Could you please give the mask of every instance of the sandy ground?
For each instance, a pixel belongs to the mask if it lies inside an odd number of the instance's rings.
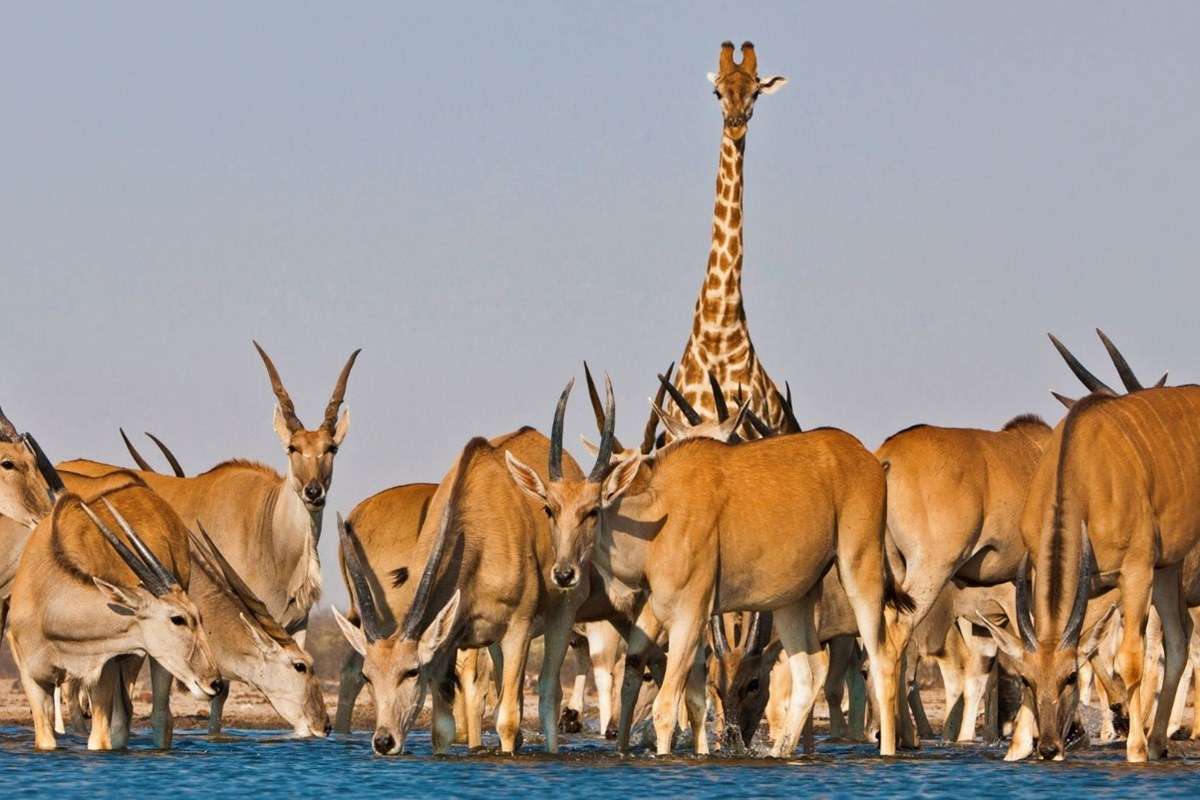
[[[289,727],[258,692],[244,684],[234,682],[225,706],[223,720],[226,727],[249,729],[279,729]],[[0,677],[0,725],[32,726],[29,704],[18,680]],[[176,727],[182,729],[205,729],[208,721],[208,703],[197,700],[187,693],[176,689],[172,695],[172,709],[175,715]],[[358,699],[353,720],[354,731],[368,731],[374,728],[374,711],[369,689],[365,689]],[[148,684],[143,679],[134,697],[135,725],[148,725],[151,697]],[[536,696],[530,691],[526,691],[522,727],[532,730],[537,724]],[[337,705],[337,684],[326,681],[323,686],[327,708],[332,719]],[[929,697],[926,702],[926,709],[934,725],[939,725],[942,718],[942,704],[939,697]],[[587,729],[595,731],[597,727],[594,692],[589,695],[584,721]],[[814,714],[818,734],[828,727],[827,707],[820,702]],[[485,731],[491,725],[490,707],[485,723]],[[569,685],[564,687],[564,697],[569,693]],[[425,713],[419,724],[426,725]]]

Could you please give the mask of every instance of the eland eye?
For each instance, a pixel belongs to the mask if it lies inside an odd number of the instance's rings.
[[[0,466],[5,470],[11,470],[15,469],[15,465],[13,461],[9,460],[5,460],[2,462],[0,462]]]
[[[592,507],[585,516],[585,518],[594,518],[598,515],[599,511],[599,507]]]
[[[402,678],[406,680],[416,678],[420,672],[420,668],[413,668],[408,670],[403,673]]]
[[[333,455],[338,452],[338,445],[330,445],[327,450],[327,454]]]
[[[307,665],[303,662],[298,661],[293,664],[294,668],[297,672],[302,674],[307,672]]]
[[[758,691],[760,686],[759,679],[754,677],[747,685],[747,692],[754,693]]]
[[[187,621],[185,617],[181,615],[173,615],[169,618],[173,625],[179,626],[183,626],[187,624]]]
[[[297,448],[295,446],[289,445],[286,451],[288,455],[294,454],[297,452]]]
[[[1078,673],[1072,673],[1065,679],[1063,683],[1064,687],[1070,687],[1076,685],[1078,678]]]
[[[553,518],[553,512],[549,506],[544,506],[543,508],[544,512],[548,518]]]

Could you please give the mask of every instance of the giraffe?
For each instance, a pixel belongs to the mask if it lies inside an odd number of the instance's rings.
[[[727,41],[721,44],[718,73],[707,73],[724,116],[712,225],[712,237],[705,278],[695,305],[692,327],[673,383],[680,393],[668,414],[698,435],[714,421],[723,421],[730,415],[722,395],[739,399],[745,394],[749,407],[771,431],[786,432],[799,430],[792,408],[790,388],[784,398],[757,358],[746,322],[741,285],[743,258],[743,165],[747,127],[759,95],[775,93],[788,82],[785,76],[758,78],[757,58],[753,43],[743,42],[741,64],[734,64],[734,43]],[[736,628],[741,614],[727,614],[717,624],[721,633]],[[736,428],[745,439],[763,434],[755,425],[743,424]],[[664,442],[679,428],[664,417]],[[730,728],[731,737],[724,743],[738,748],[741,738]],[[707,681],[710,694],[716,689],[710,668]],[[787,669],[784,661],[777,660],[772,671]],[[717,715],[724,716],[718,703]]]
[[[727,397],[738,397],[739,389],[748,397],[752,409],[774,430],[785,430],[788,422],[784,399],[757,358],[746,323],[741,287],[743,203],[743,162],[746,131],[757,97],[778,91],[788,80],[784,76],[758,77],[755,47],[749,42],[743,43],[741,64],[734,64],[734,45],[727,41],[721,45],[718,73],[707,73],[721,107],[724,119],[712,230],[712,239],[706,275],[695,308],[691,334],[685,347],[674,383],[686,399],[705,419],[715,419],[718,405],[710,386],[710,372]],[[677,403],[670,414],[684,422],[686,418]],[[754,428],[744,424],[744,433],[754,436]]]

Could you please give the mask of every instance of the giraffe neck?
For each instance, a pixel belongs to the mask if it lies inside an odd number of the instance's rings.
[[[696,316],[701,333],[723,332],[743,324],[744,316],[741,282],[743,255],[742,241],[744,137],[735,141],[726,132],[722,139],[717,178],[712,228],[712,239],[705,281],[701,289]]]
[[[743,219],[743,167],[745,136],[737,141],[723,133],[717,177],[711,245],[706,276],[697,301],[691,335],[685,349],[675,383],[702,416],[715,414],[715,407],[707,376],[711,370],[729,399],[740,389],[752,398],[753,407],[768,424],[778,428],[782,427],[784,415],[775,387],[758,362],[746,323],[741,286],[743,255],[742,227]]]

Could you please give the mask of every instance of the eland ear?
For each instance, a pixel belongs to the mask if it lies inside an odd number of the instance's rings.
[[[132,591],[108,582],[98,577],[93,577],[92,582],[105,597],[111,609],[117,613],[124,615],[134,614],[143,605],[143,601],[136,591]]]
[[[775,93],[784,87],[789,80],[785,77],[780,75],[776,75],[760,80],[758,89],[760,93],[767,95]]]
[[[290,446],[291,436],[291,432],[289,428],[283,412],[280,406],[277,403],[274,408],[273,425],[275,431],[281,442],[286,447]]]
[[[732,416],[724,422],[719,424],[719,436],[713,438],[729,443],[736,441],[737,431],[742,427],[749,409],[749,400],[740,406],[737,414]]]
[[[336,446],[340,446],[345,438],[350,426],[350,414],[348,410],[344,410],[338,420],[332,437]]]
[[[362,629],[352,623],[341,614],[336,608],[332,608],[333,615],[344,636],[353,649],[360,655],[365,656],[367,648],[367,643]]]
[[[1015,636],[1003,627],[991,621],[982,612],[976,611],[976,619],[990,631],[998,646],[1011,658],[1020,665],[1026,651],[1022,642]]]
[[[272,653],[279,649],[279,645],[269,637],[264,635],[258,626],[250,622],[244,614],[239,612],[238,616],[241,623],[245,627],[256,647],[262,655],[267,655]]]
[[[593,457],[599,456],[599,446],[591,441],[585,436],[581,434],[580,439],[582,445],[587,452]]]
[[[606,506],[610,505],[622,496],[632,484],[637,475],[641,465],[642,457],[640,453],[635,453],[621,460],[610,472],[604,482],[602,493],[602,503]]]
[[[456,621],[461,599],[461,589],[457,589],[452,597],[438,614],[430,625],[421,636],[418,645],[418,659],[423,667],[431,662],[438,650],[446,641],[452,631]]]
[[[547,495],[545,487],[541,479],[534,470],[526,465],[510,452],[506,450],[505,457],[506,465],[513,480],[524,493],[541,503],[546,503]]]
[[[658,418],[661,424],[674,439],[683,439],[688,438],[690,430],[684,426],[679,421],[672,418],[652,399],[649,400],[652,411]]]

